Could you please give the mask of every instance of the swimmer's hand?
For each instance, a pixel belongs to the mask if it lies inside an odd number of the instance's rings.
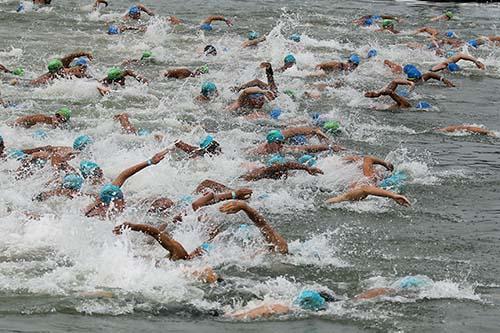
[[[225,19],[225,22],[229,28],[230,27],[233,25],[232,20],[228,19]]]
[[[271,64],[268,62],[263,62],[260,64],[260,68],[268,69],[271,68]]]
[[[247,188],[243,188],[235,191],[235,192],[237,199],[241,200],[245,200],[250,198],[253,192],[251,189]]]
[[[113,232],[116,235],[121,235],[123,231],[124,230],[130,228],[130,225],[131,223],[126,222],[124,223],[114,227]]]
[[[246,202],[242,201],[231,201],[222,205],[219,209],[220,212],[227,214],[235,214],[242,210],[244,210],[248,208],[249,207]]]
[[[322,170],[318,168],[310,168],[310,167],[305,170],[311,175],[324,174]]]
[[[482,70],[486,69],[485,68],[485,65],[481,62],[480,61],[476,61],[475,64],[477,67],[478,68]]]
[[[406,207],[410,207],[411,205],[410,201],[404,196],[400,195],[394,195],[393,198],[393,200],[397,202],[399,204]]]
[[[156,154],[150,159],[151,163],[156,165],[157,164],[164,159],[165,155],[169,152],[167,151],[163,151]]]

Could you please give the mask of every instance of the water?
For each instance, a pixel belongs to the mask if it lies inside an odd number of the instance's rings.
[[[434,105],[430,111],[376,112],[371,107],[384,102],[365,99],[362,91],[380,87],[393,77],[382,65],[382,58],[429,68],[441,59],[426,50],[411,51],[400,43],[426,39],[408,33],[448,7],[456,11],[458,20],[433,24],[442,31],[453,30],[464,40],[479,35],[499,34],[496,23],[500,13],[499,4],[437,4],[409,1],[292,1],[146,2],[161,16],[176,15],[188,23],[174,28],[156,18],[149,20],[148,32],[106,36],[107,21],[119,18],[131,2],[118,0],[99,13],[91,13],[89,3],[78,1],[54,1],[52,8],[16,14],[17,1],[0,0],[0,62],[8,67],[24,66],[29,79],[42,74],[48,60],[79,49],[91,50],[95,57],[91,71],[100,79],[109,67],[129,58],[139,58],[144,50],[153,50],[159,63],[135,68],[153,82],[147,87],[128,79],[126,87],[103,98],[98,95],[94,80],[67,80],[36,88],[8,85],[9,77],[2,75],[1,98],[17,103],[17,107],[2,109],[0,131],[8,147],[31,147],[44,144],[70,145],[76,136],[87,133],[96,139],[89,156],[100,164],[107,178],[114,178],[123,169],[145,159],[177,139],[196,144],[207,132],[214,133],[225,153],[222,157],[185,162],[169,158],[131,178],[123,188],[130,206],[120,218],[106,222],[82,217],[81,211],[91,200],[84,197],[70,201],[54,198],[43,204],[30,201],[53,176],[45,168],[30,179],[16,181],[11,171],[19,166],[15,161],[3,162],[0,177],[0,329],[7,331],[234,331],[292,331],[497,332],[500,301],[499,224],[500,177],[498,139],[433,133],[432,128],[457,124],[479,124],[499,132],[499,49],[486,46],[470,51],[487,65],[485,73],[465,64],[465,71],[451,77],[459,88],[445,89],[433,83],[418,87],[410,97],[414,104],[423,99]],[[201,180],[209,178],[234,186],[247,185],[233,179],[243,173],[244,150],[263,139],[267,130],[291,122],[304,123],[314,111],[340,120],[345,131],[336,139],[351,151],[387,158],[414,178],[403,190],[414,206],[406,209],[380,198],[328,207],[321,202],[340,191],[361,173],[334,156],[320,159],[318,165],[326,174],[316,178],[299,174],[284,181],[261,181],[251,184],[255,195],[251,202],[289,242],[291,256],[273,256],[258,252],[264,245],[255,228],[242,235],[237,226],[248,221],[242,216],[221,216],[213,206],[205,212],[224,225],[224,233],[208,256],[186,263],[173,263],[164,259],[165,251],[141,235],[129,233],[117,238],[111,232],[113,226],[124,221],[159,223],[146,215],[142,200],[165,194],[176,201],[192,191]],[[363,55],[374,46],[380,55],[344,78],[345,86],[324,92],[320,100],[292,99],[283,95],[265,109],[279,106],[285,111],[279,123],[270,120],[255,122],[228,115],[224,108],[235,97],[228,88],[263,75],[257,64],[268,60],[277,68],[287,53],[294,53],[299,66],[275,77],[280,89],[294,89],[300,97],[316,62],[346,58],[352,51]],[[290,303],[301,289],[329,288],[345,299],[318,313],[300,312],[268,321],[238,322],[213,314],[233,311],[261,301]],[[65,105],[75,110],[70,129],[47,130],[48,139],[33,139],[34,129],[14,129],[7,124],[21,115],[52,112]],[[423,275],[435,281],[412,297],[396,296],[368,302],[354,303],[346,299],[371,287],[389,287],[406,275]],[[390,13],[406,18],[400,36],[378,34],[352,26],[349,21],[366,13]],[[204,241],[208,227],[190,214],[182,225],[171,227],[172,235],[190,251]],[[164,142],[123,134],[111,116],[121,111],[130,113],[132,124],[166,136]],[[161,79],[160,72],[175,66],[195,67],[209,63],[209,75],[183,81]],[[230,29],[219,23],[212,33],[202,34],[195,28],[206,14],[224,13],[234,18],[235,26]],[[227,280],[216,286],[203,285],[185,271],[210,265]],[[204,107],[192,102],[204,80],[216,82],[222,97]],[[249,29],[270,34],[267,42],[254,51],[239,48]],[[202,47],[211,42],[220,52],[216,58],[202,57]],[[286,40],[294,31],[303,34],[300,45]],[[40,213],[40,220],[29,220],[23,212]],[[91,293],[106,291],[100,298]]]

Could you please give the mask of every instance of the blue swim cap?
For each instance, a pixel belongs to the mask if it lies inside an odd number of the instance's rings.
[[[289,40],[291,40],[298,43],[299,42],[301,41],[301,35],[297,33],[292,34],[289,38]]]
[[[49,136],[48,135],[43,129],[37,129],[33,134],[33,138],[38,139],[45,139]]]
[[[475,47],[473,48],[478,48],[479,44],[478,46],[478,43],[476,39],[472,39],[468,41],[467,40],[467,44],[470,46]]]
[[[452,72],[459,71],[460,69],[459,65],[455,63],[449,63],[447,67],[450,72]]]
[[[412,68],[406,73],[407,75],[407,79],[410,80],[417,80],[421,79],[422,75],[422,73],[416,68]]]
[[[447,33],[446,31],[446,36],[449,38],[453,38],[458,36],[452,31],[448,31]]]
[[[212,31],[213,29],[212,25],[209,23],[203,23],[200,27],[201,30],[208,31]]]
[[[369,50],[367,54],[367,58],[369,58],[377,56],[377,54],[378,54],[376,49],[372,49],[370,50]]]
[[[413,69],[417,69],[416,66],[415,66],[411,64],[408,64],[404,66],[403,69],[403,70],[406,75],[409,71]]]
[[[384,178],[379,184],[379,188],[380,187],[384,189],[396,189],[403,185],[404,183],[409,177],[407,173],[403,171],[395,171],[397,172],[393,172],[389,177]]]
[[[292,54],[288,54],[284,59],[284,63],[287,64],[291,63],[295,64],[296,63],[296,59],[295,58]]]
[[[16,11],[17,12],[19,13],[20,12],[24,10],[24,4],[22,3],[20,3],[17,8]]]
[[[317,161],[315,157],[311,155],[306,154],[302,156],[298,159],[298,162],[305,165],[309,167],[313,167],[316,163]]]
[[[445,58],[449,58],[455,55],[457,53],[454,51],[447,51],[445,55],[447,57]]]
[[[270,115],[272,119],[278,119],[282,113],[282,112],[281,108],[277,107],[276,107],[271,110]]]
[[[90,161],[81,161],[80,164],[79,169],[81,173],[84,178],[89,178],[87,177],[92,176],[95,171],[95,170],[99,169],[99,165],[97,163]]]
[[[348,61],[355,64],[359,65],[361,59],[360,58],[357,54],[354,54],[350,56]]]
[[[89,145],[93,143],[93,141],[91,137],[87,135],[83,135],[78,137],[74,140],[73,147],[73,149],[77,150],[81,150],[80,151],[84,149]]]
[[[259,37],[259,33],[254,31],[250,31],[247,36],[249,40],[254,40],[258,38]]]
[[[416,106],[417,109],[430,109],[432,107],[431,104],[425,101],[420,101]]]
[[[269,166],[271,166],[275,164],[281,164],[285,163],[285,158],[282,156],[278,154],[274,154],[276,155],[272,155],[272,157],[268,159],[267,164]]]
[[[425,280],[417,276],[408,276],[399,281],[399,287],[403,289],[415,288],[419,288],[428,284],[429,283]]]
[[[11,148],[7,150],[7,157],[13,159],[15,159],[19,161],[24,159],[28,156],[22,150],[18,149]]]
[[[200,247],[202,250],[208,253],[209,252],[214,248],[214,245],[210,243],[206,242],[205,242],[201,244]]]
[[[209,97],[213,95],[217,90],[217,89],[216,85],[212,82],[205,82],[202,84],[201,93],[202,95],[206,97]]]
[[[373,20],[370,16],[370,18],[366,18],[363,23],[364,26],[371,26],[373,24]]]
[[[87,66],[89,62],[89,59],[86,57],[80,57],[76,60],[75,65],[80,66]]]
[[[280,142],[284,142],[284,137],[280,130],[272,130],[267,134],[266,139],[269,144],[271,143]]]
[[[151,131],[148,129],[142,128],[138,130],[137,133],[138,136],[147,136],[151,134]]]
[[[110,204],[112,201],[124,198],[122,190],[117,186],[113,184],[106,184],[101,188],[99,196],[101,201],[106,204]]]
[[[326,302],[324,298],[316,291],[310,290],[303,290],[298,296],[293,303],[303,308],[301,309],[316,311],[321,310],[326,308]]]
[[[209,135],[207,135],[200,143],[199,145],[201,149],[207,149],[214,141],[214,140],[213,136]]]
[[[290,137],[290,142],[295,145],[303,145],[307,144],[307,138],[303,135],[296,135],[291,138]]]
[[[119,34],[120,32],[120,30],[118,26],[116,25],[110,25],[108,28],[108,34],[113,35]]]
[[[140,13],[140,9],[136,6],[131,6],[133,7],[130,7],[128,12],[130,16],[131,15],[136,15]]]
[[[80,190],[83,184],[84,179],[77,174],[68,174],[64,176],[62,184],[62,188],[76,190]]]

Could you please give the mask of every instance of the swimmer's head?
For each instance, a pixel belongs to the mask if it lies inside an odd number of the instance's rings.
[[[426,280],[420,277],[416,276],[408,276],[399,281],[399,287],[403,289],[410,289],[419,288],[429,284],[430,283]]]
[[[299,42],[301,41],[301,35],[297,33],[292,34],[289,38],[289,40],[291,40],[298,43]]]
[[[19,68],[14,69],[12,72],[13,75],[18,76],[24,76],[25,72],[25,70],[21,67],[17,67]]]
[[[140,16],[140,11],[139,7],[135,6],[131,6],[128,11],[128,15],[132,18],[139,18]]]
[[[271,144],[272,143],[283,143],[285,139],[281,131],[277,130],[271,130],[267,135],[266,137],[267,143]]]
[[[416,106],[417,109],[430,109],[432,107],[431,104],[425,101],[420,101]]]
[[[279,118],[282,113],[282,109],[278,107],[276,107],[272,109],[270,113],[270,117],[273,119],[279,119]]]
[[[389,19],[384,19],[382,22],[382,26],[384,29],[392,27],[393,29],[394,25],[394,21]]]
[[[291,54],[287,54],[289,55],[285,56],[284,61],[285,65],[288,64],[296,64],[296,60],[294,56]]]
[[[76,138],[73,143],[73,149],[81,151],[83,150],[93,143],[93,141],[91,137],[87,135],[81,135]]]
[[[446,32],[446,36],[449,38],[455,38],[458,36],[454,33],[456,32],[451,31],[447,31],[449,32]]]
[[[148,129],[144,128],[140,128],[139,130],[138,128],[137,135],[142,137],[147,136],[149,136],[151,133],[152,132]]]
[[[315,157],[311,155],[305,154],[306,155],[302,155],[298,160],[298,162],[309,167],[313,167],[316,163],[317,161]]]
[[[409,71],[413,69],[417,69],[414,65],[410,64],[408,64],[403,67],[403,72],[406,74],[408,74]]]
[[[212,31],[213,29],[212,25],[209,23],[203,23],[202,25],[201,23],[200,29],[206,31]]]
[[[413,81],[420,80],[422,77],[422,73],[416,68],[412,68],[406,73],[407,75],[407,79],[411,81]]]
[[[125,74],[123,70],[120,68],[116,67],[112,67],[112,68],[108,70],[107,75],[107,80],[112,81],[118,80],[122,78],[123,78],[124,74]]]
[[[120,30],[118,26],[116,25],[111,25],[108,27],[108,31],[107,33],[111,35],[115,35],[120,33]]]
[[[455,55],[457,53],[454,51],[449,50],[451,51],[447,51],[445,55],[446,58],[449,58]]]
[[[162,197],[154,200],[149,208],[147,213],[150,214],[167,214],[169,213],[171,208],[174,206],[174,202],[170,199],[165,197]]]
[[[55,113],[56,115],[61,121],[66,122],[70,120],[72,113],[72,112],[69,108],[65,107],[64,107],[62,108],[61,108]]]
[[[366,18],[363,22],[364,27],[365,26],[369,26],[373,25],[373,21],[372,17],[370,17]]]
[[[377,56],[377,54],[378,54],[376,49],[372,49],[370,50],[369,50],[367,54],[367,58],[369,58]]]
[[[50,73],[54,73],[58,71],[63,68],[63,64],[61,60],[59,59],[54,59],[49,62],[47,67]]]
[[[472,47],[477,48],[479,47],[478,41],[476,39],[472,39],[468,41],[467,40],[467,44]]]
[[[220,154],[221,152],[220,144],[215,140],[214,140],[213,136],[209,135],[207,135],[200,143],[199,145],[200,149],[204,150],[209,153],[214,154]]]
[[[28,155],[21,150],[12,148],[7,151],[7,157],[11,159],[15,159],[19,161],[20,161],[26,158]]]
[[[448,19],[452,19],[454,16],[453,12],[451,11],[446,11],[444,14]]]
[[[100,200],[105,204],[109,205],[112,202],[118,200],[123,200],[124,196],[122,190],[117,186],[113,184],[105,184],[101,189],[99,195]]]
[[[207,46],[206,45],[204,49],[204,53],[205,55],[209,55],[216,56],[217,55],[217,51],[215,47],[212,45],[208,45]]]
[[[340,131],[340,124],[338,121],[330,120],[325,122],[324,122],[322,127],[325,132],[334,134]]]
[[[360,55],[354,54],[353,54],[349,57],[348,62],[351,63],[358,65],[360,64],[360,60],[361,60],[359,56]]]
[[[455,72],[460,70],[460,66],[458,64],[454,63],[450,63],[449,65],[448,63],[447,69],[451,72]]]
[[[147,50],[145,51],[144,51],[141,57],[141,60],[149,59],[149,58],[153,57],[153,53],[151,51]]]
[[[196,71],[199,73],[203,74],[207,74],[209,73],[209,69],[208,65],[205,64],[205,65],[199,67]]]
[[[326,307],[326,302],[325,298],[323,298],[319,292],[312,290],[303,290],[298,296],[293,303],[305,310],[310,310],[315,311],[324,310]]]
[[[90,161],[85,160],[80,162],[79,170],[83,177],[85,178],[102,177],[102,170],[97,163]]]
[[[259,33],[254,31],[249,31],[251,32],[248,32],[247,36],[249,40],[254,40],[258,38],[259,38]]]
[[[209,135],[208,135],[200,142],[199,147],[202,149],[207,149],[214,141],[214,140],[213,136]]]
[[[68,174],[64,176],[62,184],[62,188],[67,189],[76,190],[80,190],[82,186],[84,181],[82,177],[81,177],[77,174]]]
[[[216,85],[212,82],[207,82],[209,81],[202,83],[201,94],[204,96],[208,98],[212,97],[216,94],[217,90],[217,89]]]
[[[270,157],[267,162],[267,165],[270,166],[277,164],[281,164],[285,163],[285,158],[282,156],[278,154],[275,154]]]

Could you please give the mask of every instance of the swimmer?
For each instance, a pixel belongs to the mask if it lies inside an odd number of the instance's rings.
[[[451,72],[457,71],[461,69],[460,68],[457,63],[461,60],[468,61],[469,61],[475,64],[477,68],[483,70],[485,69],[485,65],[476,58],[469,55],[467,55],[463,53],[459,53],[457,54],[452,56],[447,59],[441,63],[432,67],[431,71],[436,72],[447,69]]]
[[[163,74],[163,76],[168,78],[183,79],[191,77],[195,77],[199,76],[203,74],[207,74],[209,71],[208,65],[204,65],[199,67],[193,71],[187,68],[181,68],[171,69],[167,71]]]
[[[142,4],[139,3],[129,8],[127,13],[124,17],[124,19],[128,19],[139,20],[141,17],[141,12],[145,12],[146,13],[150,16],[154,16],[155,15],[153,11],[149,9]]]
[[[58,110],[55,114],[51,116],[42,114],[23,116],[15,120],[15,126],[20,126],[25,128],[29,128],[38,124],[45,124],[50,125],[55,128],[67,123],[71,119],[72,111],[68,108],[65,107]]]
[[[339,72],[348,73],[354,71],[359,65],[361,60],[359,56],[353,53],[349,58],[347,62],[331,61],[318,64],[315,68],[320,71],[311,76],[320,76],[325,75],[329,73],[335,72]]]
[[[137,65],[156,62],[156,58],[154,56],[153,52],[147,50],[142,53],[142,54],[141,58],[137,59],[131,59],[125,60],[122,64],[122,66],[133,65]]]
[[[258,33],[254,31],[250,31],[247,36],[248,38],[248,40],[247,40],[242,43],[242,47],[245,48],[250,47],[254,47],[263,42],[266,40],[266,36],[259,36],[259,33]]]
[[[63,181],[58,184],[58,188],[52,190],[44,191],[37,195],[33,200],[41,201],[45,201],[49,198],[56,196],[63,196],[72,199],[80,195],[80,191],[83,185],[84,179],[79,175],[75,173],[71,173],[64,176],[62,180]]]
[[[445,12],[442,15],[431,18],[431,21],[442,21],[440,20],[448,21],[452,19],[453,19],[454,15],[455,14],[451,11],[449,10]]]
[[[215,47],[212,45],[206,45],[203,52],[205,56],[211,55],[209,56],[215,56],[217,55],[217,51]]]
[[[352,21],[352,23],[353,23],[359,26],[370,26],[374,24],[376,20],[391,20],[399,22],[398,18],[394,16],[386,15],[378,16],[380,15],[366,15]]]
[[[266,102],[274,100],[276,98],[276,94],[270,90],[264,90],[256,86],[252,87],[246,88],[240,93],[240,95],[237,100],[229,105],[226,109],[229,111],[235,111],[241,108],[261,109]]]
[[[449,80],[433,72],[427,72],[423,74],[413,65],[409,64],[403,67],[396,63],[388,60],[384,60],[384,65],[390,68],[392,72],[398,74],[404,72],[407,76],[407,80],[412,82],[416,84],[421,84],[431,79],[442,82],[448,87],[455,87],[455,85]]]
[[[132,125],[132,124],[129,119],[129,115],[126,113],[122,113],[114,116],[113,118],[119,122],[124,132],[130,134],[134,134],[138,136],[146,136],[150,134],[152,133],[147,129],[142,128],[138,129]],[[159,142],[163,140],[163,136],[158,134],[154,136],[155,140]]]
[[[395,20],[385,19],[382,21],[382,28],[375,31],[380,32],[389,32],[393,34],[399,34],[400,32],[401,31],[395,30]]]
[[[266,70],[267,83],[257,79],[252,80],[240,86],[234,87],[230,90],[237,92],[247,88],[253,87],[257,87],[264,90],[269,90],[277,94],[277,87],[274,80],[274,75],[273,71],[272,66],[269,62],[262,62],[259,67]]]
[[[216,85],[212,82],[207,81],[202,84],[201,93],[200,95],[195,98],[196,101],[204,103],[211,101],[214,98],[218,96],[218,93]]]
[[[215,156],[223,153],[222,152],[220,145],[211,135],[207,135],[200,143],[198,147],[197,146],[193,146],[182,141],[178,139],[174,144],[174,148],[170,150],[178,149],[188,154],[188,158],[195,158],[205,156]]]
[[[224,16],[213,15],[208,17],[201,22],[200,29],[206,31],[211,31],[213,30],[212,23],[214,21],[221,21],[225,22],[228,27],[230,27],[232,26],[232,22],[231,20],[224,17]]]
[[[285,71],[290,68],[292,68],[295,64],[296,66],[296,58],[291,54],[289,54],[285,56],[284,61],[284,65],[276,70],[276,72],[281,73]]]
[[[495,132],[486,129],[478,126],[466,125],[453,125],[455,126],[450,126],[436,129],[436,131],[443,132],[451,133],[456,132],[465,132],[473,134],[483,135],[487,136],[496,137],[496,136]]]
[[[403,108],[408,108],[412,105],[403,97],[399,95],[395,92],[396,88],[400,85],[406,85],[410,86],[410,90],[412,90],[414,86],[414,83],[407,80],[397,79],[392,81],[387,86],[382,89],[378,91],[370,91],[366,92],[364,96],[368,98],[377,98],[383,96],[388,96],[397,103],[389,106],[384,109],[389,110],[395,110]]]
[[[147,28],[143,26],[137,26],[117,25],[113,24],[108,27],[107,34],[110,35],[117,35],[122,33],[126,31],[139,31],[143,32],[147,30]]]
[[[440,34],[439,30],[435,29],[436,28],[427,27],[423,27],[418,29],[414,32],[415,34],[426,33],[431,37],[435,38],[436,37]]]
[[[106,77],[99,82],[103,83],[103,86],[98,86],[97,88],[100,94],[103,96],[112,90],[108,86],[116,83],[121,86],[125,86],[125,81],[127,76],[135,78],[138,82],[146,84],[148,83],[148,80],[142,76],[128,69],[124,69],[116,67],[111,67],[113,68],[109,69]]]
[[[261,167],[254,168],[254,169],[239,177],[240,178],[246,181],[257,181],[263,179],[286,179],[289,175],[289,171],[297,170],[301,170],[305,171],[311,175],[323,174],[322,170],[297,162],[290,161],[286,161],[282,156],[277,155],[270,158],[268,162],[269,166]]]

